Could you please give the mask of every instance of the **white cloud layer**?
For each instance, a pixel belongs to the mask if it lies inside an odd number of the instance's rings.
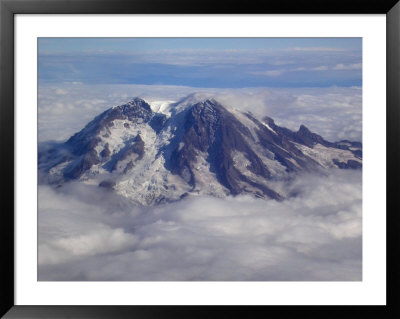
[[[218,99],[222,102],[246,111],[250,111],[260,118],[266,115],[273,118],[278,125],[286,127],[292,130],[298,130],[300,125],[304,124],[312,131],[320,135],[330,141],[337,141],[345,139],[357,141],[362,141],[362,89],[357,87],[346,88],[332,87],[329,88],[274,89],[246,90],[244,91],[221,95]]]
[[[362,280],[362,262],[361,171],[334,170],[327,176],[303,175],[287,186],[297,196],[282,202],[268,201],[246,197],[229,197],[225,199],[194,197],[162,206],[143,208],[133,206],[129,201],[103,189],[78,183],[67,184],[57,190],[47,186],[39,186],[39,280],[121,280],[178,281],[182,280],[201,281],[235,281],[240,280],[267,281]]]
[[[221,103],[246,111],[250,111],[259,117],[268,116],[276,120],[277,124],[296,131],[302,123],[331,142],[346,139],[361,141],[362,123],[362,90],[356,87],[352,88],[341,88],[337,87],[325,88],[277,89],[258,88],[238,89],[204,89],[175,86],[135,85],[85,85],[78,83],[68,83],[60,85],[46,86],[42,85],[39,90],[38,125],[39,141],[53,140],[64,141],[80,129],[98,114],[112,106],[127,102],[131,97],[139,96],[151,102],[165,100],[176,101],[193,92],[211,92]]]

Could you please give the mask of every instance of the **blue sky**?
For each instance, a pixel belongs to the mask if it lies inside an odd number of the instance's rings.
[[[39,62],[39,83],[80,82],[87,84],[135,84],[178,85],[207,88],[279,87],[302,87],[361,86],[362,76],[362,38],[357,38],[40,38],[38,42]]]

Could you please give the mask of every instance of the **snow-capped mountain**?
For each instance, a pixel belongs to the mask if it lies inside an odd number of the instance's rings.
[[[192,95],[176,103],[157,103],[157,112],[144,100],[137,98],[126,104],[110,108],[96,117],[79,132],[75,134],[64,143],[39,145],[39,168],[41,181],[59,185],[73,179],[111,189],[143,206],[178,200],[188,195],[210,195],[220,197],[247,193],[257,197],[281,200],[289,195],[277,187],[277,182],[289,179],[299,171],[323,172],[326,168],[357,169],[362,167],[362,145],[358,142],[342,141],[333,143],[325,140],[302,125],[297,132],[276,125],[271,118],[256,119],[250,112],[245,113],[225,107],[209,96]]]

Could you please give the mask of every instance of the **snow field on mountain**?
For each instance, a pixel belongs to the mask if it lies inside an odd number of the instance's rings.
[[[298,148],[306,155],[310,156],[319,163],[322,167],[326,168],[330,168],[335,167],[333,160],[336,159],[340,161],[345,163],[349,160],[353,160],[362,163],[362,161],[355,156],[352,152],[346,150],[342,150],[324,146],[320,144],[317,144],[310,148],[300,144],[296,143],[297,148]]]
[[[201,152],[199,152],[196,157],[196,161],[195,163],[193,172],[194,172],[196,182],[196,186],[194,190],[193,189],[193,194],[206,195],[213,196],[221,198],[226,196],[229,194],[229,190],[219,183],[215,174],[210,171],[210,165],[205,159],[208,155]]]

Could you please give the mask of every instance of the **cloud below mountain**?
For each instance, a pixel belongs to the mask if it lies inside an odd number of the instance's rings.
[[[193,197],[174,203],[147,208],[135,207],[127,200],[98,187],[71,182],[58,189],[39,185],[39,280],[173,280],[190,280],[194,281],[213,280],[297,281],[332,280],[361,280],[362,249],[361,190],[361,171],[334,170],[327,176],[303,175],[290,185],[284,185],[299,195],[283,202],[258,200],[253,198],[240,196],[221,199],[206,197]]]

